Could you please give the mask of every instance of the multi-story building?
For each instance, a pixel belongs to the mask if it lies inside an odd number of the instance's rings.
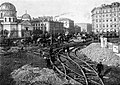
[[[33,19],[32,22],[31,20],[32,24],[34,30],[38,29],[44,31],[42,32],[47,32],[51,34],[63,33],[64,31],[63,27],[63,23],[57,21],[49,20],[44,19],[46,20],[42,19],[41,21],[41,18],[35,18],[37,19]]]
[[[94,32],[103,32],[110,31],[114,31],[118,32],[120,28],[120,3],[116,2],[113,2],[115,3],[110,3],[112,4],[108,5],[103,4],[103,5],[99,7],[95,7],[91,12],[92,12],[92,27]]]
[[[88,23],[76,23],[76,25],[80,27],[82,33],[83,32],[88,32],[88,33],[92,31],[92,24]]]
[[[21,16],[22,17],[18,19],[17,17],[17,13],[16,9],[14,5],[8,2],[4,2],[6,3],[2,3],[0,6],[0,29],[1,31],[4,30],[2,31],[7,30],[8,32],[9,33],[5,36],[10,37],[14,37],[12,38],[17,37],[26,37],[30,36],[30,31],[34,30],[33,29],[31,23],[31,18],[29,14],[25,13],[25,14]]]
[[[70,33],[74,33],[75,32],[74,25],[74,21],[70,19],[66,18],[60,18],[59,21],[63,23],[64,23],[65,32],[66,31],[68,31]]]

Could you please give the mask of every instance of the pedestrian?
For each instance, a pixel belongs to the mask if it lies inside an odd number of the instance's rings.
[[[49,57],[48,56],[44,56],[44,60],[45,58],[47,68],[51,68],[51,62]]]
[[[104,69],[104,67],[102,63],[103,62],[99,62],[96,67],[97,69],[98,75],[101,77],[103,75],[101,74]]]

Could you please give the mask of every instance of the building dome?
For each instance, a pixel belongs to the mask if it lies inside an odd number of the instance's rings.
[[[31,20],[31,16],[30,15],[26,13],[26,15],[25,13],[22,17],[22,20]]]
[[[16,9],[14,5],[8,2],[6,2],[0,5],[0,17],[16,17]]]
[[[16,9],[14,5],[8,2],[6,2],[0,5],[0,11],[16,11]]]

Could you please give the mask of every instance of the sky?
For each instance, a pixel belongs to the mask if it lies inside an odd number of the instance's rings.
[[[74,20],[75,23],[90,23],[92,22],[91,17],[91,11],[94,7],[98,7],[102,5],[103,4],[111,4],[113,2],[120,2],[120,0],[0,0],[0,4],[4,3],[5,2],[9,2],[13,4],[16,8],[17,12],[17,16],[21,16],[26,13],[25,12],[27,9],[27,13],[33,18],[33,17],[36,18],[42,16],[55,16],[62,15],[57,18],[62,18],[64,17],[69,18],[73,20]]]

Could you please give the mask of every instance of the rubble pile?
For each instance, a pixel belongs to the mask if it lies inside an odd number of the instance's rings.
[[[41,69],[37,67],[33,67],[29,65],[24,65],[24,66],[16,70],[15,70],[11,73],[12,77],[16,83],[16,85],[27,85],[25,84],[34,85],[63,85],[65,81],[64,80],[59,78],[55,73],[53,70],[46,68]]]
[[[83,54],[85,54],[87,56],[92,60],[97,62],[101,61],[105,64],[111,66],[120,66],[120,57],[115,54],[112,50],[113,49],[103,48],[99,45],[101,44],[99,43],[93,43],[91,44],[85,48],[81,50]]]

